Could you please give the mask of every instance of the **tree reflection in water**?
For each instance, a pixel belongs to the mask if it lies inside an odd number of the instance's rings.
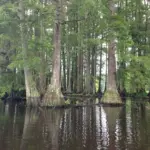
[[[47,110],[28,108],[24,109],[19,106],[15,105],[6,105],[0,109],[0,144],[2,150],[13,150],[11,149],[20,150],[99,150],[103,149],[112,150],[119,150],[124,149],[133,150],[146,150],[150,148],[150,110],[146,108],[144,104],[136,103],[130,100],[125,107],[115,107],[117,108],[98,106],[91,106],[74,108],[62,109],[51,109]]]
[[[45,149],[58,150],[58,145],[59,141],[58,140],[59,136],[59,132],[61,120],[61,118],[63,115],[62,111],[58,109],[54,110],[55,109],[45,110],[41,110],[33,108],[27,108],[26,111],[24,127],[22,139],[21,148],[19,149],[23,150],[32,149],[30,148],[37,150],[41,150],[45,148]],[[32,140],[32,144],[31,142]]]
[[[109,132],[107,118],[106,112],[104,111],[103,107],[96,107],[96,136],[97,146],[97,150],[100,150],[101,148],[106,149],[107,149],[107,148],[109,144]]]

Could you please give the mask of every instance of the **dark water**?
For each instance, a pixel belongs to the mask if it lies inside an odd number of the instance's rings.
[[[128,101],[125,107],[118,108],[114,108],[98,106],[91,106],[79,108],[59,109],[54,110],[54,109],[49,110],[29,109],[15,105],[12,106],[8,105],[5,106],[1,105],[0,110],[0,150],[106,150],[150,150],[150,109],[146,108],[143,104]]]

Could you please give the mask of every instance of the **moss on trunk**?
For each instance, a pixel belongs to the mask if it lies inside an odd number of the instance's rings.
[[[56,89],[51,87],[50,86],[46,93],[44,97],[41,105],[44,106],[61,106],[65,105],[65,101],[61,92],[60,88]]]
[[[106,90],[106,91],[103,96],[101,100],[102,103],[111,104],[123,104],[123,103],[119,94],[118,91],[112,90]]]
[[[30,75],[25,73],[25,77],[26,89],[26,102],[27,106],[34,106],[34,107],[38,106],[40,101],[39,102],[40,96],[37,90],[35,82],[32,77],[30,73]]]

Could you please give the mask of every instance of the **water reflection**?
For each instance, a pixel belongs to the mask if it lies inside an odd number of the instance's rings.
[[[107,119],[107,115],[103,108],[104,107],[96,107],[96,115],[95,113],[96,117],[96,138],[97,146],[97,150],[100,150],[101,148],[106,149],[107,149],[107,148],[109,144],[109,131]]]
[[[19,110],[21,109],[16,105],[11,105],[11,104],[9,105],[0,105],[0,149],[4,150],[15,149],[20,149],[20,146],[21,140],[20,140],[22,136],[23,131],[24,117],[24,109]]]
[[[15,105],[10,105],[0,106],[0,145],[2,150],[65,150],[127,150],[133,149],[136,150],[146,150],[150,149],[150,110],[146,108],[143,103],[136,103],[132,101],[128,101],[126,107],[113,108],[109,107],[95,106],[82,107],[78,108],[60,109],[52,109],[48,110],[25,108]]]
[[[37,150],[46,149],[57,150],[59,149],[58,145],[59,141],[59,132],[61,128],[63,112],[65,111],[61,110],[58,109],[56,110],[49,109],[51,110],[34,109],[28,108],[27,107],[26,112],[24,126],[23,134],[22,137],[22,141],[21,145],[20,150],[24,150],[33,149]],[[32,140],[32,144],[31,142]]]

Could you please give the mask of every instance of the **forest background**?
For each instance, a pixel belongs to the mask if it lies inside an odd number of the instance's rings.
[[[146,0],[62,0],[1,0],[0,3],[0,95],[2,96],[6,91],[10,93],[12,89],[17,90],[26,90],[26,96],[31,98],[40,97],[44,99],[43,105],[52,105],[63,104],[62,100],[51,100],[55,97],[61,97],[62,93],[67,94],[102,95],[103,92],[110,91],[122,93],[129,95],[139,95],[145,96],[149,92],[150,86],[150,11],[150,3]],[[37,100],[28,100],[27,104],[38,104]]]

